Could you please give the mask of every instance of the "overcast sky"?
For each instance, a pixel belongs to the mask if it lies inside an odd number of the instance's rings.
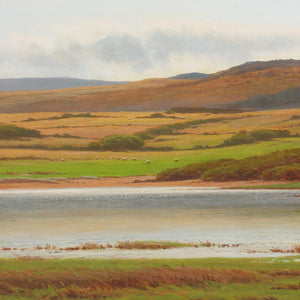
[[[108,80],[135,80],[152,77],[166,77],[180,73],[193,72],[212,73],[247,61],[258,60],[285,59],[291,58],[300,59],[300,0],[294,0],[0,0],[0,78],[17,77],[73,77]]]

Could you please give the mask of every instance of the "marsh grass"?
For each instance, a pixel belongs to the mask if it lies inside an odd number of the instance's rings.
[[[278,248],[271,248],[270,251],[274,253],[300,253],[300,245],[296,245],[291,249],[287,249],[289,250]]]
[[[64,247],[58,247],[54,245],[47,244],[43,246],[39,244],[35,245],[34,248],[36,250],[52,250],[69,251],[92,250],[103,250],[113,248],[123,250],[134,250],[132,249],[141,250],[158,250],[180,248],[197,248],[204,247],[209,248],[213,247],[222,248],[232,248],[239,247],[241,244],[231,244],[227,243],[223,244],[217,244],[209,241],[189,242],[165,241],[120,241],[115,244],[111,244],[85,243],[78,246]],[[19,249],[13,248],[0,248],[4,251],[17,250]],[[20,250],[29,250],[24,248]]]
[[[300,263],[296,262],[294,258],[285,257],[283,260],[270,258],[252,259],[239,258],[229,259],[220,258],[198,259],[122,260],[95,260],[73,259],[67,260],[11,259],[1,260],[0,267],[0,299],[94,299],[169,299],[250,300],[285,300],[298,299],[300,272]]]

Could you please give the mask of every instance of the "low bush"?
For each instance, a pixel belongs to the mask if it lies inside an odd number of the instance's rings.
[[[149,133],[152,135],[156,136],[161,135],[172,135],[173,133],[172,127],[171,129],[170,126],[166,125],[161,125],[163,126],[159,126],[155,128],[149,129]]]
[[[283,166],[279,166],[272,168],[266,170],[261,173],[260,178],[260,179],[267,180],[300,180],[300,164],[293,164],[291,165]]]
[[[149,116],[152,118],[165,118],[166,116],[161,113],[154,113]]]
[[[57,149],[60,150],[69,150],[71,151],[82,150],[82,149],[76,146],[71,145],[67,144],[68,145],[64,145]],[[54,149],[56,149],[55,147]]]
[[[215,108],[197,107],[176,107],[171,109],[166,112],[167,114],[178,113],[183,113],[181,114],[188,113],[207,113],[218,114],[222,114],[229,113],[227,114],[234,113],[239,113],[244,112],[243,110],[226,108]]]
[[[151,139],[155,138],[156,136],[163,135],[174,135],[178,133],[174,132],[174,131],[178,130],[182,130],[190,127],[199,125],[203,124],[214,123],[231,120],[234,119],[238,119],[236,118],[229,118],[219,117],[221,118],[216,118],[202,119],[183,122],[166,125],[162,125],[134,134],[144,140]]]
[[[127,150],[138,150],[142,148],[144,144],[143,140],[137,136],[133,135],[111,135],[101,139],[101,148],[104,150],[120,151]]]
[[[289,119],[292,120],[296,120],[300,119],[300,115],[294,115]]]
[[[58,138],[73,138],[80,139],[81,137],[77,135],[72,135],[65,133],[64,134],[60,135],[62,134],[54,134],[53,137]]]
[[[249,132],[240,132],[225,140],[223,142],[220,146],[229,146],[247,144],[253,143],[257,141],[269,140],[273,138],[281,138],[290,137],[291,135],[289,131],[287,130],[281,130],[263,129],[259,129],[261,130],[256,130]]]
[[[291,135],[289,131],[287,130],[279,130],[265,129],[261,129],[259,130],[255,130],[250,133],[256,140],[268,140],[274,138],[279,138],[288,137]]]
[[[169,146],[163,147],[153,147],[147,146],[149,147],[143,147],[143,151],[173,151],[176,150],[172,147],[167,147]]]
[[[0,125],[0,139],[17,139],[25,137],[36,138],[41,138],[41,135],[39,131],[33,129],[29,129],[13,125]]]
[[[91,113],[82,113],[74,114],[70,113],[67,113],[63,114],[61,116],[57,116],[49,117],[48,120],[55,120],[71,118],[89,118],[94,117],[96,116],[89,114]]]
[[[100,143],[94,142],[90,142],[92,143],[89,143],[86,149],[86,150],[97,151],[101,150],[101,146]]]
[[[223,141],[222,146],[229,146],[245,144],[250,144],[255,142],[256,140],[251,134],[245,133],[238,133],[227,139]]]
[[[227,181],[250,180],[255,180],[259,179],[268,180],[300,180],[300,148],[296,149],[280,151],[261,156],[256,156],[239,160],[231,159],[214,161],[195,164],[190,165],[180,168],[164,170],[157,175],[157,180],[164,181],[195,179],[200,179],[204,181]]]
[[[191,148],[194,150],[200,150],[205,148],[201,145],[196,145]]]

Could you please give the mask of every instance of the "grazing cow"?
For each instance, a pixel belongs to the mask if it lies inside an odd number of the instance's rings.
[[[126,161],[128,159],[126,158],[122,158],[122,161]]]
[[[176,158],[173,160],[176,162],[180,161]]]
[[[136,161],[136,158],[132,158],[133,161]]]
[[[146,162],[148,165],[151,161],[150,160],[146,160]]]
[[[63,161],[66,159],[62,158],[59,160]]]

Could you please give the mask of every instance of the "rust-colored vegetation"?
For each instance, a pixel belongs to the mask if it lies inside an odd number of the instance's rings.
[[[129,271],[119,270],[94,270],[88,269],[74,270],[73,272],[67,271],[58,273],[49,271],[43,272],[42,277],[39,271],[32,270],[4,272],[0,273],[0,295],[15,295],[17,290],[19,295],[33,296],[35,290],[46,290],[50,288],[56,290],[57,295],[56,299],[65,297],[72,298],[93,298],[106,297],[112,295],[115,291],[129,289],[134,289],[143,290],[149,288],[156,288],[165,285],[184,286],[200,286],[207,282],[213,282],[222,284],[241,283],[246,283],[258,281],[264,276],[257,273],[240,270],[221,269],[217,270],[212,270],[188,267],[171,268],[169,267],[162,267],[156,268],[151,267],[138,270]]]
[[[189,242],[163,241],[120,241],[115,244],[111,244],[85,243],[78,246],[60,247],[53,245],[47,244],[44,246],[38,244],[34,246],[34,250],[45,250],[52,251],[50,250],[69,251],[92,250],[103,250],[113,248],[123,250],[134,250],[132,249],[141,250],[158,250],[180,248],[197,248],[204,247],[209,248],[213,247],[222,248],[235,248],[240,246],[240,244],[227,244],[229,243],[219,244],[213,243],[209,241]],[[6,251],[14,250],[11,248],[2,247],[1,250]],[[23,248],[20,250],[29,250],[24,248]],[[15,249],[16,250],[20,249]]]
[[[202,163],[189,165],[185,167],[167,170],[163,171],[157,175],[157,180],[162,181],[182,180],[193,179],[201,179],[204,181],[228,181],[251,180],[259,179],[264,180],[300,180],[300,148],[296,149],[280,151],[260,156],[256,156],[240,160],[230,159],[224,159],[216,161]]]
[[[300,245],[297,245],[295,246],[291,249],[287,249],[287,250],[279,248],[271,248],[270,251],[274,253],[300,253]]]

